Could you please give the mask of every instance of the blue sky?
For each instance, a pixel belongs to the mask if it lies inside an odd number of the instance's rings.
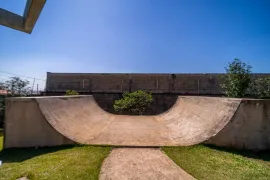
[[[253,66],[253,72],[270,72],[270,0],[264,0],[79,0],[75,1],[71,0],[48,0],[31,35],[2,26],[0,26],[0,70],[46,80],[46,72],[110,72],[143,73],[207,73],[224,72],[224,66],[230,61],[237,57]],[[9,10],[18,14],[22,14],[26,0],[0,0],[0,7]],[[0,79],[9,78],[8,74],[0,73]],[[42,88],[44,81],[37,81]]]

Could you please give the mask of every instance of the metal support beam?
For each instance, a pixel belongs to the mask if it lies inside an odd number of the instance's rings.
[[[31,33],[42,10],[46,2],[46,0],[27,0],[26,6],[24,11],[24,15],[22,16],[16,14],[6,10],[0,8],[0,25],[1,25],[14,29],[30,34],[32,34]]]

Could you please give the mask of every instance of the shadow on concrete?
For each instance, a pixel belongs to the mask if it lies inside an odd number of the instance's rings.
[[[217,150],[231,153],[243,156],[244,157],[258,160],[262,160],[262,161],[266,162],[267,165],[270,166],[270,150],[260,151],[241,150],[234,149],[222,147],[218,147],[213,145],[203,145],[210,148],[214,150]]]
[[[17,148],[3,149],[0,153],[0,160],[6,163],[17,162],[21,162],[41,155],[56,152],[62,150],[71,148],[76,147],[81,145],[68,145],[66,146],[48,147],[44,147],[39,149],[33,148]]]

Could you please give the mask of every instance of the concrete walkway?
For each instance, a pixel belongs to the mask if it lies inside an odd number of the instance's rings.
[[[162,152],[157,148],[116,148],[112,150],[111,154],[107,157],[103,163],[101,170],[100,176],[100,180],[193,180],[196,179],[183,170]]]

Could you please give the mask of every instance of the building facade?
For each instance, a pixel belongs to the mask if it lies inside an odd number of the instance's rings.
[[[46,91],[48,93],[59,93],[64,92],[69,89],[88,94],[99,93],[117,93],[130,92],[138,90],[146,91],[158,94],[175,94],[198,95],[221,95],[222,93],[220,86],[221,81],[219,77],[224,74],[154,74],[141,74],[107,73],[53,73],[47,72]],[[270,76],[270,74],[253,74],[254,78],[261,77]]]

